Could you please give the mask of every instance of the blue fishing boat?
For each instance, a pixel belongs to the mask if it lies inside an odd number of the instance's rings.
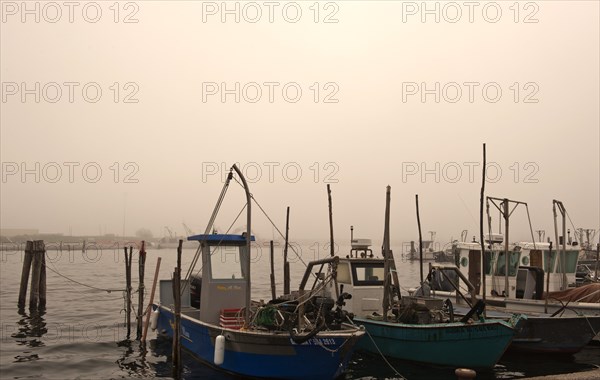
[[[451,302],[423,296],[401,296],[393,255],[389,245],[389,208],[391,187],[387,191],[383,258],[377,258],[367,249],[352,249],[350,255],[340,260],[337,279],[344,291],[350,292],[354,296],[346,302],[346,309],[355,314],[354,323],[364,326],[370,338],[359,342],[357,348],[395,358],[444,366],[478,368],[490,368],[494,366],[508,347],[524,318],[516,314],[510,321],[484,319],[482,314],[484,303],[477,303],[461,321],[454,321]]]
[[[287,296],[266,303],[251,301],[251,242],[255,240],[251,233],[251,196],[244,177],[235,164],[229,175],[207,229],[211,231],[218,210],[235,171],[239,177],[246,193],[247,224],[245,233],[241,235],[208,233],[188,237],[188,240],[199,242],[199,248],[188,273],[192,273],[194,264],[201,257],[201,276],[191,277],[182,286],[181,328],[179,332],[182,346],[202,361],[223,371],[249,377],[287,379],[334,379],[344,372],[358,340],[364,335],[364,331],[357,327],[346,323],[347,315],[342,309],[343,297],[335,301],[318,290],[325,288],[325,284],[336,283],[335,273],[339,258],[335,257],[310,262],[298,290]],[[161,303],[154,306],[154,326],[162,337],[171,338],[178,333],[176,327],[176,309],[173,305],[173,285],[170,281],[161,281],[160,288]],[[313,287],[305,290],[308,280],[314,277]]]

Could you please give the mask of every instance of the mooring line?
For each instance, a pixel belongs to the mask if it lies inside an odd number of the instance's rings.
[[[395,369],[383,354],[368,331],[365,327],[365,331],[369,337],[371,341],[383,359],[390,368],[394,371],[396,375],[400,376],[401,379],[406,380],[408,380],[406,378]]]
[[[45,265],[45,267],[60,276],[70,281],[89,288],[101,291],[105,291],[108,293],[120,291],[124,291],[124,289],[105,289],[96,287],[82,283],[67,276],[60,273],[56,270],[47,265]]]
[[[365,333],[368,335],[372,342],[375,347],[387,365],[393,370],[396,375],[400,376],[401,379],[406,380],[408,379],[406,378],[395,369],[383,354],[368,331],[364,326],[363,326]],[[357,326],[352,319],[350,319],[347,315],[346,318],[352,325]]]

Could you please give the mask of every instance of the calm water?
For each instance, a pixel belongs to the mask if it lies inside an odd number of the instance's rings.
[[[169,377],[171,373],[169,342],[157,341],[154,334],[149,332],[150,341],[144,350],[138,342],[126,340],[124,302],[121,290],[125,287],[124,264],[122,250],[110,249],[90,252],[47,251],[48,280],[47,309],[41,313],[19,312],[16,306],[22,265],[23,251],[2,251],[0,265],[0,310],[1,336],[0,377],[4,379],[40,378],[55,379],[96,379]],[[566,358],[546,357],[526,357],[506,355],[491,372],[478,374],[478,379],[514,379],[532,376],[581,371],[600,366],[600,347],[590,346],[580,353]],[[392,379],[397,378],[381,358],[376,356],[355,354],[346,377],[350,379]],[[269,299],[269,255],[266,245],[260,250],[255,250],[253,268],[254,299]],[[407,379],[455,379],[452,370],[412,364],[392,359],[391,364]],[[149,295],[157,257],[163,257],[159,278],[169,280],[176,261],[175,249],[163,250],[148,250],[145,280]],[[184,379],[232,379],[232,377],[210,369],[184,352]],[[418,262],[404,262],[397,253],[397,261],[402,287],[411,287],[418,283]],[[304,244],[301,254],[304,261],[324,257],[329,253],[323,244]],[[305,267],[296,259],[292,267],[292,288],[296,287]],[[278,290],[282,290],[281,252],[278,248],[276,252],[276,274]],[[184,273],[196,250],[185,248],[182,261]],[[56,272],[81,283],[104,289],[115,289],[111,292],[92,289],[67,280]],[[137,258],[134,252],[133,278],[132,285],[137,288]],[[131,335],[135,338],[135,326]],[[137,294],[133,298],[137,304]]]

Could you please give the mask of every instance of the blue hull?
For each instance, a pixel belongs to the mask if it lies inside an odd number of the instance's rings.
[[[509,324],[501,321],[467,324],[459,323],[419,325],[385,322],[359,318],[355,318],[355,323],[364,325],[368,333],[373,339],[381,352],[386,356],[412,361],[455,367],[482,368],[492,368],[498,361],[510,344],[516,332]],[[379,353],[368,336],[358,343],[357,348],[375,353]]]
[[[287,379],[333,379],[344,373],[357,341],[365,334],[359,331],[353,333],[346,331],[335,331],[321,332],[304,344],[295,344],[287,332],[276,333],[241,331],[223,328],[219,326],[208,324],[182,314],[181,323],[181,345],[201,360],[213,366],[215,337],[223,334],[226,339],[224,361],[218,368],[224,371],[249,377]],[[171,310],[160,306],[157,328],[159,335],[173,338],[174,315]]]

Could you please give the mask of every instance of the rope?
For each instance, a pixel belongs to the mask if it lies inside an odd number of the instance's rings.
[[[382,353],[377,345],[371,335],[368,331],[369,330],[365,329],[366,334],[368,335],[371,341],[385,362],[394,372],[399,377],[404,380],[408,380],[396,370]]]
[[[73,279],[66,276],[53,269],[45,264],[44,264],[46,268],[50,270],[56,274],[70,281],[83,286],[86,287],[96,290],[103,291],[107,291],[105,292],[110,293],[113,291],[126,291],[123,289],[105,289],[85,284]]]
[[[399,377],[404,380],[408,380],[406,378],[395,369],[383,354],[368,331],[365,327],[364,330],[368,336],[382,358],[389,367],[391,369],[394,371],[395,375],[399,376]],[[353,320],[351,320],[347,315],[346,317],[348,320],[352,325],[356,326],[356,325]]]
[[[325,350],[333,354],[338,352],[349,340],[355,337],[355,336],[354,332],[349,339],[348,337],[337,349],[331,349],[324,346],[322,342],[317,337],[313,338],[316,339],[317,345],[318,345]]]
[[[595,336],[599,333],[595,331],[588,318],[585,314],[584,317],[590,328],[593,334],[593,336]]]

